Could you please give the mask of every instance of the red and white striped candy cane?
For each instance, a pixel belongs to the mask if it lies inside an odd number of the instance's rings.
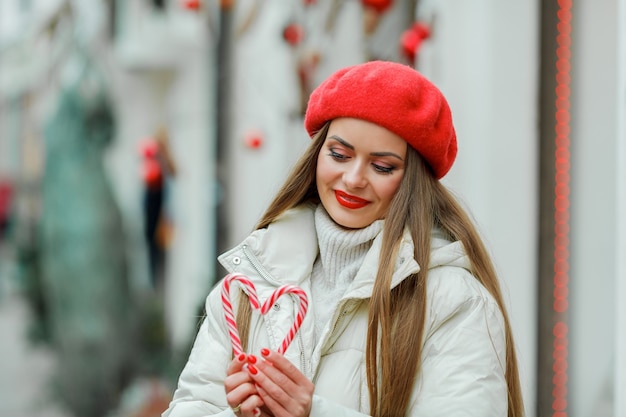
[[[229,274],[224,278],[222,286],[221,297],[229,333],[235,357],[240,355],[243,351],[241,340],[237,327],[232,305],[230,298],[230,286],[232,281],[238,281],[245,289],[252,307],[258,310],[259,308],[259,303],[254,284],[244,275],[238,274]]]
[[[253,309],[260,310],[261,314],[267,314],[278,298],[285,294],[290,293],[295,294],[299,299],[299,310],[293,324],[279,348],[278,352],[284,354],[290,344],[301,326],[308,309],[308,299],[305,291],[296,286],[290,285],[285,285],[275,290],[263,304],[263,306],[260,305],[254,284],[244,275],[237,274],[228,274],[223,281],[221,295],[222,302],[229,334],[232,344],[234,355],[237,356],[243,352],[243,350],[230,297],[230,287],[232,281],[237,281],[245,288],[250,302]]]
[[[261,308],[261,314],[266,314],[274,304],[279,297],[287,293],[291,293],[297,295],[299,299],[299,310],[292,326],[287,334],[278,350],[279,353],[284,354],[301,326],[308,309],[308,299],[304,290],[296,286],[290,285],[283,285],[271,294],[270,297],[266,300]]]

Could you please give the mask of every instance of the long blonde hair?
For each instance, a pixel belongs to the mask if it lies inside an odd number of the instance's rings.
[[[422,341],[425,321],[427,267],[403,280],[401,284],[390,290],[394,263],[404,229],[409,228],[415,247],[415,258],[419,265],[429,265],[432,227],[436,227],[443,231],[449,239],[462,242],[471,261],[473,275],[492,295],[498,304],[504,318],[506,341],[506,378],[508,389],[508,417],[520,417],[524,413],[513,336],[495,270],[488,253],[468,215],[447,189],[438,181],[416,151],[408,147],[405,173],[400,186],[390,205],[386,218],[379,266],[369,307],[369,325],[366,344],[366,371],[372,417],[406,416],[413,387],[420,369]],[[315,180],[317,157],[325,140],[328,129],[328,122],[317,134],[268,208],[257,225],[257,229],[266,227],[285,211],[301,204],[319,201]],[[248,303],[240,303],[238,318],[244,344],[247,343],[248,323],[251,312]]]

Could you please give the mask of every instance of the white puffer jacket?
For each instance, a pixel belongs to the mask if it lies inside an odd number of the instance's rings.
[[[507,413],[507,388],[505,380],[505,341],[503,319],[496,302],[468,271],[469,262],[460,243],[446,241],[434,235],[428,282],[428,301],[421,371],[414,388],[408,415],[428,417],[447,416],[505,417]],[[369,416],[369,404],[365,366],[365,343],[367,331],[368,302],[376,274],[382,234],[375,240],[352,284],[336,307],[331,323],[315,346],[313,318],[315,314],[310,307],[301,329],[284,355],[316,384],[311,417]],[[261,303],[278,287],[285,284],[299,285],[310,295],[310,275],[318,250],[314,218],[314,207],[306,206],[290,211],[266,229],[255,231],[238,246],[218,258],[228,271],[246,274],[255,284]],[[211,291],[206,302],[207,316],[201,327],[169,408],[162,417],[234,416],[226,401],[223,384],[226,368],[231,360],[231,347],[220,297],[221,283]],[[276,351],[293,322],[299,304],[294,297],[282,296],[267,315],[253,314],[248,352],[258,354],[261,348],[268,347]],[[402,242],[393,279],[394,286],[420,269],[413,257],[413,241],[407,233]]]

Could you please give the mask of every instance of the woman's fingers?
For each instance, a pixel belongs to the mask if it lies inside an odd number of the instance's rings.
[[[288,414],[288,410],[282,404],[277,401],[271,396],[261,387],[257,385],[257,391],[260,397],[265,404],[266,407],[270,410],[277,416],[281,416],[284,414]]]
[[[255,383],[258,394],[268,408],[276,417],[299,416],[308,416],[310,411],[314,386],[295,366],[280,354],[263,349],[262,354],[264,359],[248,366],[248,373]]]
[[[262,415],[261,408],[263,406],[263,402],[260,396],[255,394],[247,397],[244,401],[235,406],[230,407],[237,416],[246,417],[259,417]]]
[[[247,382],[251,383],[251,380],[247,371],[244,370],[244,367],[247,363],[247,357],[244,353],[233,359],[227,368],[227,376],[224,383],[225,389],[227,395],[238,387]]]
[[[241,354],[231,362],[227,368],[227,376],[224,382],[227,402],[236,415],[243,417],[259,417],[261,413],[259,408],[263,406],[263,402],[257,391],[256,387],[248,372],[247,367],[250,362],[255,362],[257,358]]]
[[[267,362],[271,363],[273,367],[279,370],[294,383],[298,385],[303,384],[309,384],[313,389],[313,384],[302,374],[300,370],[282,355],[274,351],[267,349],[262,349],[262,353],[263,357]]]
[[[247,362],[247,355],[243,353],[242,353],[232,360],[227,368],[227,376],[233,374],[233,373],[241,371],[243,367]]]

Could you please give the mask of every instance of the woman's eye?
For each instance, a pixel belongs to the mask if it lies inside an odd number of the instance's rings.
[[[347,156],[339,153],[332,149],[330,149],[330,151],[329,155],[334,159],[340,161],[347,159]]]
[[[372,164],[375,170],[378,172],[385,174],[391,174],[394,169],[394,167],[390,167],[378,165],[376,164]]]

